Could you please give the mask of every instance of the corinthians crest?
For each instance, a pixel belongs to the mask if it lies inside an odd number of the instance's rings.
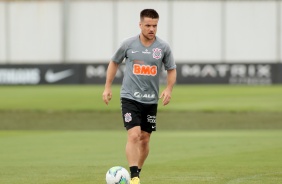
[[[152,48],[153,54],[153,58],[158,59],[160,59],[162,55],[162,50],[158,48],[154,48],[153,50]]]
[[[127,123],[133,120],[132,119],[131,113],[126,113],[125,115],[124,113],[124,119],[126,123],[127,121]]]

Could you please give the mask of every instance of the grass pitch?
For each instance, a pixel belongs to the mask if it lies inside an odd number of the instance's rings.
[[[141,178],[142,183],[153,184],[181,184],[185,183],[194,184],[275,184],[282,183],[282,86],[190,86],[175,86],[171,103],[167,107],[159,104],[158,123],[158,131],[152,134],[151,151],[142,171]],[[113,99],[107,107],[102,101],[103,86],[0,86],[0,183],[7,184],[17,184],[21,183],[36,184],[105,184],[105,175],[107,170],[115,165],[127,166],[124,150],[125,149],[126,133],[122,126],[119,101],[119,86],[113,86]]]
[[[250,131],[242,130],[234,131],[161,131],[153,134],[151,145],[151,152],[141,174],[142,183],[149,184],[181,184],[185,183],[194,184],[202,184],[206,183],[213,184],[247,184],[251,183],[256,184],[277,184],[282,182],[282,169],[281,165],[282,161],[282,150],[281,146],[282,134],[282,130],[254,130]],[[124,152],[124,147],[126,136],[125,132],[117,131],[0,131],[0,137],[1,151],[0,158],[1,162],[0,169],[1,172],[0,183],[11,184],[27,183],[32,184],[104,184],[106,171],[112,166],[121,165],[127,168]]]
[[[167,106],[162,106],[160,100],[159,107],[159,111],[187,111],[216,112],[220,111],[231,112],[282,112],[282,86],[240,86],[218,85],[203,86],[189,85],[179,85],[174,87],[171,103]],[[103,85],[83,86],[66,86],[0,86],[0,110],[5,111],[9,110],[13,111],[17,110],[22,111],[83,111],[113,111],[120,112],[120,103],[119,94],[120,86],[112,86],[113,95],[113,99],[107,107],[102,100]]]

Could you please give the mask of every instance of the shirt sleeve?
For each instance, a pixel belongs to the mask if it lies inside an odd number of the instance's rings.
[[[177,68],[176,67],[176,65],[174,59],[173,54],[169,45],[167,44],[165,48],[165,51],[163,61],[164,66],[165,70],[169,70]]]
[[[123,62],[124,58],[126,57],[127,45],[125,41],[124,41],[117,50],[111,59],[113,61],[119,64]]]

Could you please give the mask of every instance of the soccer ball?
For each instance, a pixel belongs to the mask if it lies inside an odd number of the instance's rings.
[[[111,168],[107,171],[106,176],[106,183],[109,184],[130,184],[130,177],[128,171],[124,168],[120,166],[115,166]]]

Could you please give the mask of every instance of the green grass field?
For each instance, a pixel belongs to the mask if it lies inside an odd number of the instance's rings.
[[[282,112],[282,86],[236,86],[212,85],[208,86],[204,85],[194,86],[179,85],[174,88],[171,104],[168,106],[164,107],[160,105],[160,111],[197,111],[212,112],[216,111],[235,112],[251,112],[255,111],[266,112]],[[9,110],[50,111],[120,111],[119,98],[119,86],[114,86],[112,90],[114,95],[110,106],[103,105],[102,98],[103,86],[98,85],[94,86],[65,86],[4,86],[0,87],[0,110],[5,111]]]
[[[141,178],[142,184],[207,184],[282,184],[282,86],[224,86],[218,85],[212,86],[202,85],[192,86],[175,86],[171,103],[165,107],[159,104],[158,123],[158,131],[153,133],[151,143],[151,152],[142,171]],[[69,86],[0,86],[0,184],[105,184],[105,172],[111,167],[116,165],[127,166],[124,150],[125,149],[126,133],[122,126],[119,99],[119,86],[113,86],[114,97],[109,106],[104,105],[101,98],[103,86]]]

